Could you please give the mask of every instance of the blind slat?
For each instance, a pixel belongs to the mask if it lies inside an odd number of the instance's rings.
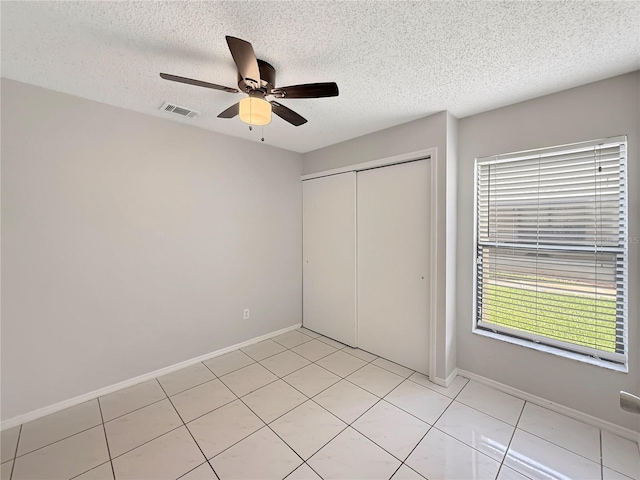
[[[612,139],[477,160],[476,169],[476,325],[538,342],[546,338],[554,346],[588,354],[599,352],[608,359],[619,362],[626,356],[627,274],[626,139]]]

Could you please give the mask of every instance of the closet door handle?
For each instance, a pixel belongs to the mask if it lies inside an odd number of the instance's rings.
[[[634,395],[627,392],[621,391],[620,394],[620,407],[624,410],[633,413],[640,414],[640,397]]]

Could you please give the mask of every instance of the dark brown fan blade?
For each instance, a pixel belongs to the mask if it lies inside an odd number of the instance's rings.
[[[237,93],[240,91],[234,88],[233,88],[210,83],[202,81],[173,75],[164,73],[160,73],[160,77],[167,80],[208,88],[224,91],[231,93]]]
[[[286,121],[290,123],[295,126],[299,126],[308,123],[306,119],[287,107],[275,101],[271,101],[272,109],[273,113],[274,113]]]
[[[338,85],[334,82],[326,82],[324,83],[317,83],[274,88],[270,93],[280,98],[313,98],[334,97],[339,95]]]
[[[260,72],[256,56],[251,43],[235,37],[226,36],[226,40],[231,53],[240,75],[245,80],[245,84],[249,80],[254,82],[259,88],[260,84]]]
[[[218,115],[218,118],[232,118],[238,115],[239,111],[239,103],[236,103],[222,112]]]

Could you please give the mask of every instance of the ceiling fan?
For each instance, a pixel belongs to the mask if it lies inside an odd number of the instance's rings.
[[[274,67],[265,61],[257,59],[251,43],[235,37],[226,36],[227,43],[238,71],[238,89],[164,73],[160,73],[160,77],[167,80],[233,93],[245,93],[249,96],[218,114],[218,118],[232,118],[238,115],[242,121],[251,125],[265,125],[270,123],[272,112],[294,126],[300,126],[308,121],[302,116],[278,102],[265,100],[266,96],[295,99],[302,98],[318,98],[339,96],[338,85],[334,82],[316,83],[290,86],[286,87],[276,87],[275,81],[276,73]]]

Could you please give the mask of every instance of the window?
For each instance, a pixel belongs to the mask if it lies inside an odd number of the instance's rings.
[[[489,331],[504,338],[513,338],[547,346],[622,364],[626,363],[627,271],[627,227],[626,136],[609,139],[476,159],[475,276],[475,329]]]

